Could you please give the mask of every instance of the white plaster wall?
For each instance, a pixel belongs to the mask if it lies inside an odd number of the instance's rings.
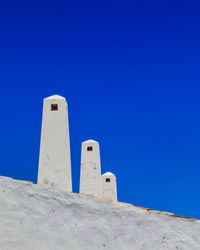
[[[101,176],[102,186],[102,197],[110,199],[114,201],[117,201],[117,192],[116,179],[115,175],[109,172],[106,173]],[[109,179],[110,181],[111,182],[106,182],[106,179]]]
[[[172,217],[168,215],[147,212],[146,210],[140,209],[130,205],[114,203],[100,199],[94,199],[88,196],[84,196],[76,194],[66,193],[55,189],[43,187],[22,181],[18,181],[4,177],[0,177],[0,248],[2,250],[179,250],[200,250],[200,222]]]
[[[64,97],[59,96],[55,95],[44,99],[43,106],[42,129],[41,133],[40,152],[39,162],[38,179],[39,184],[45,185],[59,189],[65,191],[72,191],[71,170],[70,142],[69,137],[68,114],[68,110],[67,103]],[[58,111],[51,111],[51,104],[58,104]]]
[[[81,165],[80,184],[80,188],[79,192],[81,193],[90,194],[99,197],[101,196],[101,171],[100,156],[99,143],[93,140],[89,140],[82,143],[81,156]],[[87,149],[88,147],[92,147],[92,151],[88,151]]]

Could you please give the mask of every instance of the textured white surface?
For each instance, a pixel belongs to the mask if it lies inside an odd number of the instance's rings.
[[[101,176],[102,182],[102,197],[110,199],[114,201],[117,201],[117,194],[116,179],[115,175],[110,172],[108,172],[106,173]]]
[[[100,158],[99,143],[93,140],[88,140],[82,143],[81,156],[81,163],[80,184],[80,188],[79,192],[81,193],[94,195],[95,196],[100,197],[102,193],[101,184],[101,167]],[[92,149],[88,151],[88,147]]]
[[[38,182],[40,184],[50,186],[65,191],[72,191],[71,172],[71,168],[70,145],[69,136],[68,115],[68,111],[67,104],[65,98],[57,95],[55,95],[44,99],[43,106],[42,130],[41,132],[40,155],[39,159]],[[58,110],[52,111],[50,106],[53,104],[58,104]]]
[[[82,195],[66,193],[55,189],[24,182],[12,180],[11,178],[0,177],[0,250],[97,250],[101,249],[116,250],[170,250],[174,249],[185,250],[200,250],[200,223],[194,221],[156,214],[141,210],[130,205],[116,204],[111,202]]]
[[[57,100],[61,99],[65,101],[66,101],[65,98],[59,95],[54,95],[50,96],[44,99],[49,100],[47,99],[52,100]]]

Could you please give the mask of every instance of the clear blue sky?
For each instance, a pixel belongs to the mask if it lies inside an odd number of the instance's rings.
[[[10,2],[0,7],[0,68],[1,100],[0,133],[1,137],[0,160],[0,175],[37,182],[37,175],[43,98],[53,94],[58,94],[66,97],[69,109],[73,183],[73,190],[78,193],[80,165],[81,142],[91,138],[100,142],[102,172],[110,171],[116,174],[119,200],[141,206],[172,212],[178,214],[200,218],[200,28],[199,1],[117,1],[81,2],[59,1],[42,1]]]

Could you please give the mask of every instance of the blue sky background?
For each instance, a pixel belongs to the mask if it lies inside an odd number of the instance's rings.
[[[102,172],[110,171],[116,174],[119,200],[137,205],[194,217],[200,218],[200,28],[199,1],[133,1],[93,1],[89,2],[61,1],[8,2],[0,7],[0,75],[1,97],[0,133],[1,137],[0,158],[0,175],[37,182],[37,175],[43,98],[53,94],[65,96],[68,102],[71,145],[73,184],[73,190],[78,193],[80,165],[81,142],[88,139],[94,139],[100,142]]]

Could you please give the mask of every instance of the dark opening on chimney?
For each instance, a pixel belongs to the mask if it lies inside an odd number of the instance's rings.
[[[87,151],[93,151],[93,150],[92,146],[88,146],[87,149]]]
[[[57,111],[58,109],[58,104],[51,104],[51,111]]]

